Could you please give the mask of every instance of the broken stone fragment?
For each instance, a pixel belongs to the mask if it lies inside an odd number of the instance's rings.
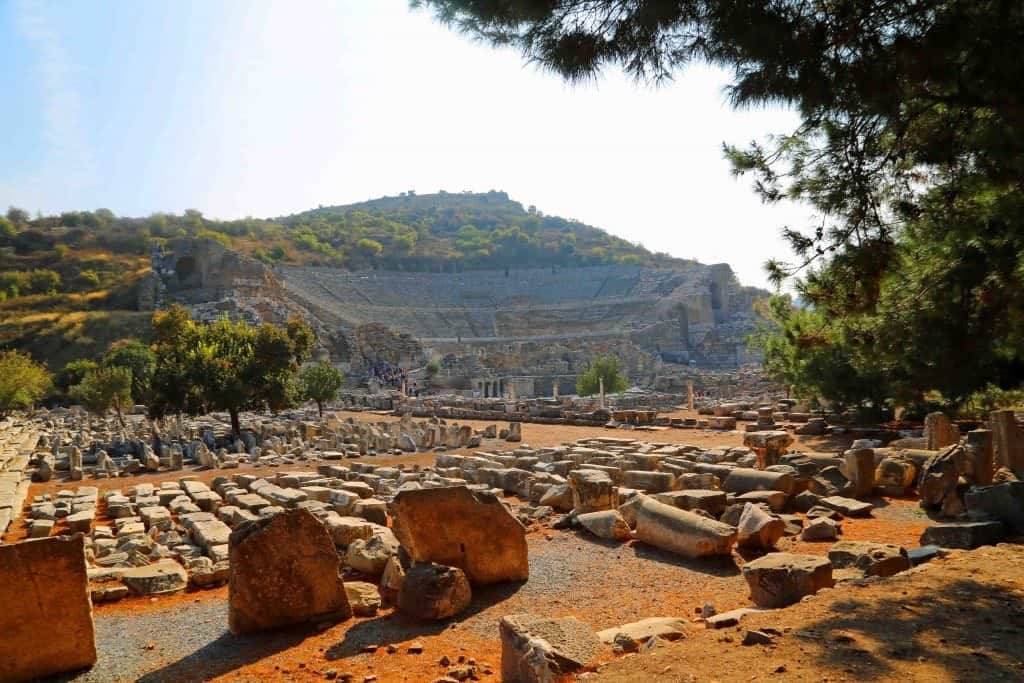
[[[737,544],[742,547],[762,549],[767,550],[774,549],[775,545],[782,536],[785,530],[785,522],[760,505],[752,503],[746,503],[737,527]]]
[[[810,542],[825,541],[831,541],[836,539],[841,530],[841,523],[825,517],[818,517],[810,521],[804,528],[801,533],[801,540]]]
[[[185,589],[188,584],[188,577],[184,568],[177,561],[170,559],[165,559],[153,564],[129,569],[122,574],[121,579],[133,594],[145,596],[178,592]]]
[[[890,576],[910,568],[911,564],[906,549],[896,545],[875,543],[859,541],[842,541],[835,544],[829,549],[828,556],[833,568],[840,569],[853,567],[862,571],[868,576]]]
[[[26,681],[92,666],[97,660],[92,609],[90,601],[83,536],[75,535],[54,537],[0,546],[0,649],[0,679],[7,681]]]
[[[415,618],[425,620],[440,620],[456,615],[468,607],[472,598],[470,585],[464,572],[458,568],[432,563],[415,564],[407,571],[398,595],[397,606],[400,611]]]
[[[608,473],[597,470],[574,470],[569,475],[569,482],[573,495],[573,504],[575,512],[584,513],[610,509],[614,508],[613,483]]]
[[[1006,528],[1000,521],[977,521],[973,522],[954,522],[933,524],[925,529],[920,540],[921,545],[935,545],[943,548],[966,549],[973,549],[985,545],[993,545],[1001,541],[1006,536]]]
[[[752,601],[760,607],[771,608],[783,607],[796,603],[806,596],[811,595],[824,588],[833,586],[832,565],[828,559],[820,556],[785,553],[771,553],[744,565],[742,571],[750,589]]]
[[[374,617],[381,605],[381,595],[376,585],[370,583],[357,581],[347,581],[344,585],[349,603],[355,616],[364,617]]]
[[[502,644],[502,680],[526,683],[550,683],[561,676],[581,669],[594,660],[600,652],[602,642],[586,623],[573,617],[554,619],[528,614],[504,616],[498,621]]]
[[[683,619],[670,617],[653,617],[601,631],[596,634],[604,644],[615,644],[624,651],[631,652],[636,651],[641,644],[654,637],[660,638],[666,641],[673,641],[685,638],[687,630],[691,628],[690,623]]]
[[[628,540],[631,536],[631,529],[620,513],[616,510],[601,511],[576,515],[576,522],[585,529],[596,536],[603,539],[621,541]]]
[[[346,620],[352,613],[339,571],[339,558],[327,529],[309,511],[298,509],[243,524],[230,535],[229,628],[238,634],[282,627],[310,621]]]
[[[473,585],[526,580],[529,575],[528,553],[524,527],[494,494],[470,490],[463,486],[406,491],[397,495],[392,504],[395,534],[414,562],[433,562],[461,568]]]

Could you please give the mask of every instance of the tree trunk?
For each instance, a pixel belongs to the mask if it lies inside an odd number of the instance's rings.
[[[322,420],[323,414],[323,406],[321,401],[317,401],[319,416]]]
[[[119,402],[114,402],[114,408],[118,421],[122,428],[122,429],[126,429],[126,424],[124,420],[121,408]]]
[[[239,414],[237,409],[229,410],[231,421],[233,435],[236,439],[240,438],[240,425]]]

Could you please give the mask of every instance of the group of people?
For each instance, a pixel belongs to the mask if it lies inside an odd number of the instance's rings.
[[[375,380],[384,386],[399,388],[404,382],[408,385],[408,373],[406,369],[396,366],[390,364],[385,361],[381,361],[371,366],[370,371],[370,378]]]

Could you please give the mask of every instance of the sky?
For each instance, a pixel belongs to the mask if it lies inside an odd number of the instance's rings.
[[[733,178],[720,148],[723,142],[742,144],[795,128],[797,115],[780,108],[733,111],[725,99],[726,73],[701,65],[689,66],[667,85],[652,88],[610,70],[595,82],[574,86],[525,62],[518,51],[488,47],[439,25],[428,12],[409,10],[407,0],[174,0],[0,0],[0,131],[0,203],[43,213],[102,208],[131,217],[196,208],[211,218],[277,217],[323,205],[347,204],[415,189],[416,193],[504,190],[514,199],[546,213],[584,221],[653,250],[708,263],[730,262],[743,284],[765,286],[764,260],[788,255],[779,231],[812,224],[810,209],[795,204],[764,206],[751,190],[752,178]]]

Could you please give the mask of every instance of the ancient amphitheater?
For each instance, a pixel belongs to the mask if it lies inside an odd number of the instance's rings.
[[[209,240],[176,240],[153,256],[157,290],[152,301],[179,300],[203,314],[242,313],[254,319],[279,317],[289,311],[301,311],[334,337],[332,359],[355,368],[380,358],[413,366],[429,357],[447,357],[459,373],[469,378],[502,374],[574,375],[596,353],[616,352],[635,377],[653,371],[654,364],[665,362],[719,367],[732,366],[751,360],[744,339],[754,326],[753,302],[767,293],[740,285],[728,264],[704,265],[687,262],[668,268],[619,265],[553,269],[482,270],[451,273],[352,271],[322,267],[267,267]],[[509,353],[519,353],[519,360],[509,360]],[[394,334],[381,337],[382,328]]]

